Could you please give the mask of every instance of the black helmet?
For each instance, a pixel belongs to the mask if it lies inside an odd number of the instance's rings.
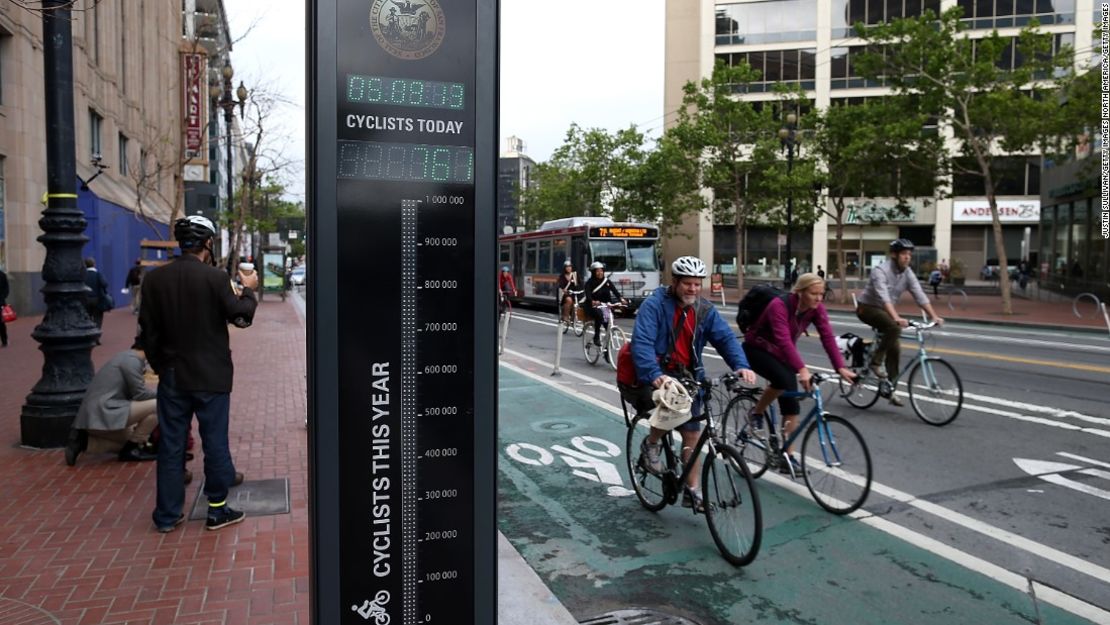
[[[915,247],[913,243],[907,239],[901,238],[894,240],[890,243],[889,248],[890,252],[900,252],[904,250],[914,250]]]
[[[200,215],[192,215],[178,220],[174,223],[174,236],[182,249],[191,249],[203,246],[204,242],[215,236],[215,228],[210,220]]]

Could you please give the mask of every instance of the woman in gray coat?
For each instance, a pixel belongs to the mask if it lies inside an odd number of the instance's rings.
[[[73,467],[79,454],[87,450],[94,452],[118,452],[120,461],[146,461],[156,459],[156,454],[147,442],[157,424],[156,391],[147,387],[143,376],[146,368],[146,357],[140,345],[136,342],[130,350],[117,354],[95,374],[75,418],[65,452],[66,463]]]

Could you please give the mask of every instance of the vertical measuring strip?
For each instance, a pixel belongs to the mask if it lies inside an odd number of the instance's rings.
[[[401,494],[402,520],[402,580],[403,598],[402,619],[403,625],[415,625],[417,610],[417,491],[417,400],[417,380],[416,365],[417,343],[417,295],[419,287],[417,281],[417,217],[419,200],[401,200],[401,391],[401,471],[402,475]]]

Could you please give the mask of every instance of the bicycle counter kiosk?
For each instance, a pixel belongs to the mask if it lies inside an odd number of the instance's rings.
[[[496,357],[495,352],[495,206],[497,123],[497,0],[309,0],[309,232],[308,289],[310,499],[312,622],[317,625],[456,625],[496,623],[495,434]]]

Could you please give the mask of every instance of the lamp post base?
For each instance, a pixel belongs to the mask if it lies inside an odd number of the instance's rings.
[[[20,418],[21,422],[21,445],[27,447],[45,449],[62,447],[66,444],[70,428],[80,405],[79,400],[77,404],[63,405],[34,405],[29,403],[23,406]]]

